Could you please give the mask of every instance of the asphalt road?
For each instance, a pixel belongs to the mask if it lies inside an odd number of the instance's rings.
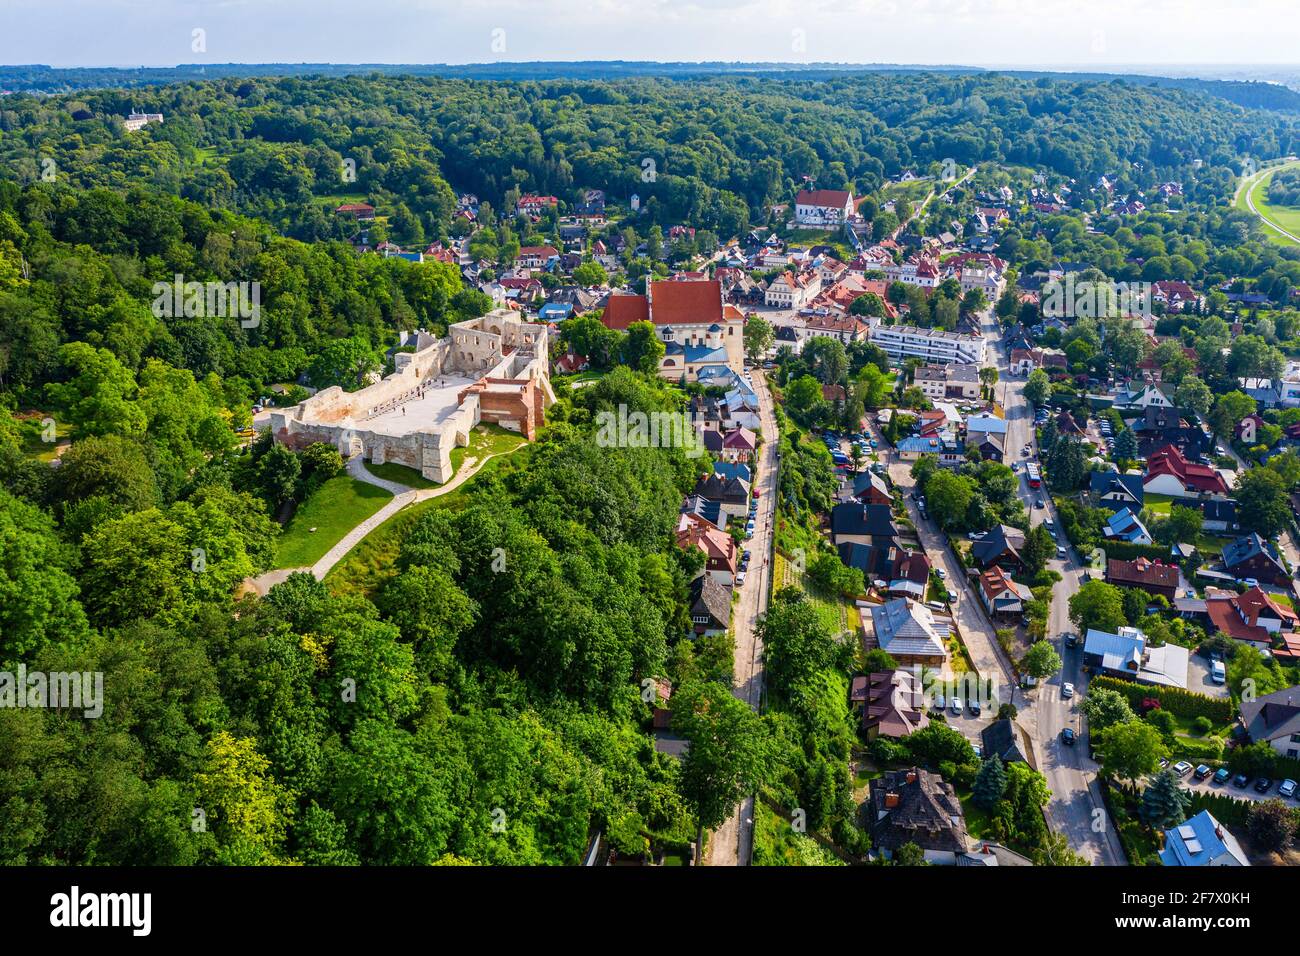
[[[759,398],[761,427],[764,441],[761,447],[757,486],[759,490],[759,506],[754,536],[745,546],[752,552],[746,582],[739,587],[740,598],[733,608],[732,626],[735,637],[734,694],[757,711],[761,705],[764,683],[761,642],[755,631],[756,622],[766,610],[771,586],[772,548],[777,487],[777,431],[771,397],[761,369],[753,368],[752,372],[754,388]],[[705,860],[707,865],[722,866],[748,865],[752,856],[754,797],[749,795],[725,823],[711,835]]]
[[[1048,637],[1064,662],[1061,673],[1045,680],[1027,694],[1029,705],[1021,707],[1018,719],[1035,743],[1038,763],[1052,793],[1045,812],[1050,829],[1065,834],[1074,850],[1097,865],[1125,865],[1126,861],[1095,784],[1097,765],[1088,756],[1084,740],[1070,747],[1061,743],[1061,731],[1068,726],[1082,739],[1086,724],[1077,705],[1087,685],[1080,666],[1079,648],[1065,648],[1062,634],[1074,630],[1068,615],[1068,599],[1082,584],[1083,563],[1061,533],[1059,541],[1067,546],[1066,558],[1050,560],[1048,567],[1063,575],[1054,590],[1048,625]],[[1001,379],[1002,401],[1008,423],[1007,451],[1012,460],[1023,462],[1022,447],[1033,443],[1033,461],[1038,459],[1033,434],[1033,410],[1023,394],[1025,377],[1010,377],[1008,358],[997,340],[996,319],[984,323],[992,357],[996,357]],[[1047,489],[1030,490],[1022,469],[1019,487],[1029,512],[1031,525],[1040,525],[1050,516],[1059,534],[1060,521]],[[1062,697],[1062,685],[1068,682],[1075,686],[1073,698]],[[1045,508],[1033,507],[1036,500],[1043,500]]]

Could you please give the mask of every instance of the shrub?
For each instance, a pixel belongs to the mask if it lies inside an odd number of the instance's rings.
[[[1151,687],[1112,677],[1101,675],[1092,679],[1089,687],[1113,689],[1124,695],[1134,710],[1141,713],[1150,708],[1147,704],[1151,702],[1179,717],[1191,719],[1200,716],[1206,716],[1216,725],[1228,724],[1233,720],[1234,712],[1232,701],[1226,698],[1216,698],[1179,688],[1165,687]]]
[[[1207,717],[1202,715],[1195,718],[1191,724],[1195,733],[1202,736],[1210,732],[1213,726],[1212,721]]]

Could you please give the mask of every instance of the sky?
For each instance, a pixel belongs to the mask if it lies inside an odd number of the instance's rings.
[[[1300,24],[1295,0],[462,0],[0,0],[0,63],[63,66],[160,66],[227,62],[446,63],[541,60],[773,61],[995,66],[1114,71],[1123,66],[1179,64],[1293,64],[1300,60]]]

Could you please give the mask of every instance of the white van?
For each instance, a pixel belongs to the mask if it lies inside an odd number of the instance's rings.
[[[1214,660],[1211,664],[1211,677],[1214,683],[1219,684],[1226,684],[1226,671],[1223,660]]]

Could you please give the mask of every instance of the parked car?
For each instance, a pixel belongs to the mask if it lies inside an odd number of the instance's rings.
[[[931,704],[931,709],[939,711],[944,711],[946,703],[944,695],[940,692],[936,692]]]
[[[1058,559],[1064,559],[1067,554],[1066,549],[1062,546],[1058,546],[1056,550],[1056,554]]]
[[[1193,771],[1193,765],[1186,761],[1179,761],[1173,765],[1173,770],[1177,776],[1182,777]]]
[[[1042,499],[1036,499],[1035,504],[1035,508],[1041,509],[1045,507]]]
[[[1074,694],[1074,684],[1067,682],[1062,684],[1061,696],[1066,699],[1072,698]]]
[[[1061,735],[1062,744],[1069,746],[1073,746],[1076,739],[1075,731],[1071,727],[1062,728]]]
[[[1199,780],[1203,780],[1210,776],[1212,772],[1211,768],[1207,765],[1201,764],[1196,767],[1194,774],[1195,779]]]
[[[945,610],[945,605],[938,601],[931,601],[927,603],[927,607],[933,610],[941,612]]]
[[[1071,632],[1067,632],[1063,634],[1064,647],[1075,647],[1078,643],[1078,635]]]
[[[941,580],[946,579],[946,571],[942,568],[937,568],[936,573]]]
[[[1230,771],[1226,768],[1220,768],[1213,775],[1212,783],[1219,785],[1225,784],[1231,777]]]
[[[1297,786],[1296,781],[1289,778],[1283,781],[1279,788],[1279,795],[1286,798],[1290,798],[1295,794]]]
[[[737,586],[743,586],[745,581],[747,572],[743,569],[738,571],[735,578],[735,582]]]
[[[1211,678],[1214,683],[1222,685],[1226,683],[1226,670],[1224,664],[1221,660],[1216,660],[1211,663]]]
[[[1232,778],[1232,785],[1239,789],[1245,789],[1249,783],[1249,778],[1245,773],[1240,773]]]
[[[971,714],[977,717],[981,715],[981,705],[978,699],[971,699],[966,703]]]
[[[963,712],[963,700],[959,697],[952,697],[949,702],[949,712],[955,716],[960,716]]]
[[[1258,793],[1266,793],[1272,788],[1272,779],[1265,777],[1261,777],[1254,783],[1254,790]]]

